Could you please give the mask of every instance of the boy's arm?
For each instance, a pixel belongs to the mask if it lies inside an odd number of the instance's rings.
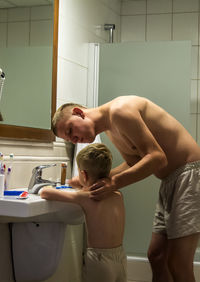
[[[77,176],[73,177],[73,178],[68,180],[68,184],[73,187],[76,188],[82,188],[82,185],[81,185],[79,180],[79,176]]]
[[[66,191],[58,190],[49,186],[50,187],[45,187],[40,190],[40,194],[41,198],[49,200],[65,202],[74,203],[78,204],[82,206],[84,200],[89,198],[89,192],[85,192],[80,190],[76,191]]]

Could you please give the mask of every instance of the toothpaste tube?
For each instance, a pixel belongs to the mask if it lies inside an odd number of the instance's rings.
[[[23,192],[16,198],[21,199],[27,199],[28,197],[28,192],[25,191]]]

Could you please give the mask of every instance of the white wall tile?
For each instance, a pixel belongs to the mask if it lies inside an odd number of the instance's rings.
[[[58,64],[58,78],[57,87],[58,99],[61,99],[66,101],[67,102],[76,102],[81,104],[86,105],[87,89],[87,69],[71,62],[63,59],[59,57]]]
[[[139,16],[122,16],[121,19],[121,40],[122,42],[129,41],[144,41],[145,39],[145,32],[146,16],[142,15],[137,15]]]
[[[0,46],[1,48],[6,47],[7,39],[7,23],[0,23]]]
[[[174,14],[173,17],[173,39],[176,40],[191,40],[193,45],[197,45],[198,43],[198,14],[196,13],[183,13],[181,14]]]
[[[8,47],[19,46],[28,46],[29,44],[29,22],[15,22],[13,23],[8,23]]]
[[[99,0],[106,5],[106,6],[110,8],[114,11],[119,15],[120,15],[121,9],[121,0]]]
[[[109,23],[116,24],[116,28],[119,29],[120,27],[119,15],[115,13],[112,9],[110,9],[100,1],[96,0],[84,0],[86,1],[79,0],[75,1],[69,0],[65,0],[67,1],[61,1],[60,5],[60,9],[61,17],[65,17],[69,22],[75,23],[88,31],[93,33],[97,35],[96,33],[97,29],[96,27],[102,26],[102,28],[105,23]],[[106,41],[107,38],[107,34],[108,33],[104,32],[102,34],[102,35]]]
[[[33,46],[52,46],[53,38],[53,25],[52,20],[42,20],[40,21],[31,21],[30,36],[30,45]]]
[[[199,55],[197,59],[198,73],[198,79],[200,79],[200,52],[199,54]],[[200,51],[200,47],[199,45],[198,48],[197,46],[199,53]]]
[[[172,18],[172,14],[163,14],[159,15],[148,15],[147,18],[147,40],[171,40],[171,32]]]
[[[148,15],[150,13],[171,13],[172,11],[172,0],[148,0],[147,3],[147,11]]]
[[[105,39],[96,35],[92,33],[89,33],[88,36],[89,36],[88,39],[89,37],[88,42],[91,43],[106,43],[107,41],[107,39]],[[115,31],[114,34],[114,40],[115,42],[116,33]],[[121,35],[120,34],[116,36],[120,37],[118,38],[120,38]]]
[[[191,135],[194,139],[195,140],[197,141],[197,115],[195,114],[191,114],[189,117],[189,130],[188,130]]]
[[[200,114],[198,114],[197,117],[197,142],[200,147]],[[195,117],[196,119],[196,116]]]
[[[199,1],[197,0],[173,0],[173,12],[193,12],[198,11],[199,7]]]
[[[30,18],[30,9],[28,8],[10,8],[12,9],[8,9],[8,20],[9,22],[20,21],[28,21]]]
[[[8,9],[0,9],[0,23],[3,22],[7,22],[8,13]]]
[[[49,19],[53,19],[53,7],[52,5],[50,6],[40,6],[32,7],[31,10],[31,20]]]
[[[198,46],[192,46],[191,53],[191,78],[193,79],[197,79],[198,75]]]
[[[130,1],[122,2],[121,15],[131,15],[146,14],[146,1],[142,0],[140,1]]]
[[[197,100],[197,113],[200,114],[200,80],[198,80],[198,87]]]
[[[67,19],[62,17],[60,20],[59,39],[59,47],[58,52],[59,56],[86,67],[88,63],[88,51],[87,44],[89,37],[89,32],[80,26]]]
[[[192,80],[191,83],[191,89],[190,104],[190,113],[192,114],[196,114],[197,112],[197,91],[198,81],[196,80]]]
[[[8,22],[7,34],[8,42],[8,47],[15,46],[29,46],[31,40],[31,45],[37,46],[42,45],[52,46],[53,38],[53,20],[52,22],[53,14],[53,10],[52,6],[37,6],[33,8],[19,8],[5,9],[4,14],[0,8],[0,18],[4,21]],[[5,32],[4,34],[2,30],[1,37],[2,38],[1,46],[5,43],[2,43],[5,36]],[[30,22],[30,16],[32,12],[32,17],[35,21]],[[41,19],[40,23],[37,19]],[[50,21],[45,19],[50,18]]]
[[[71,0],[63,0],[59,1],[59,18],[61,17],[65,17],[72,20],[77,21],[81,16],[81,7],[82,9],[81,1],[79,0],[75,1]],[[87,5],[85,1],[86,7]],[[79,4],[80,2],[80,6]]]

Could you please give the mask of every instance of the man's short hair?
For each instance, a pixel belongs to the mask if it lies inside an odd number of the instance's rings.
[[[64,104],[58,108],[54,114],[53,118],[52,119],[52,130],[56,136],[57,134],[57,124],[65,115],[65,113],[69,113],[74,107],[84,108],[82,109],[87,108],[79,104],[75,103],[66,103]]]
[[[112,155],[109,149],[104,144],[100,143],[92,143],[83,148],[78,154],[76,158],[77,164],[80,170],[85,170],[88,174],[90,178],[91,178],[95,181],[99,179],[108,177],[109,176],[112,164]]]

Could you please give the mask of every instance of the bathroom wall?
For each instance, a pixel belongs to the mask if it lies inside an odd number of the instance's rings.
[[[59,30],[58,53],[58,72],[57,95],[57,107],[61,104],[70,101],[78,102],[87,105],[88,48],[88,42],[108,42],[108,32],[104,31],[103,26],[106,23],[114,23],[116,27],[114,38],[115,43],[120,40],[120,16],[121,0],[60,0],[59,9]],[[0,140],[0,150],[7,158],[11,152],[16,156],[13,168],[17,167],[15,171],[13,169],[12,187],[26,187],[31,176],[30,171],[34,164],[38,163],[36,159],[40,162],[46,158],[46,162],[51,158],[52,160],[62,158],[69,158],[73,148],[70,144],[66,144],[57,137],[56,142],[50,143],[38,143],[26,141],[8,140],[4,139]],[[47,24],[48,18],[41,23],[45,24],[40,29],[39,18],[42,13],[48,15],[43,11],[44,7],[40,7],[35,13],[35,21],[31,23],[34,27],[30,32],[30,9],[27,15],[27,8],[10,9],[0,10],[0,47],[3,47],[10,42],[18,44],[19,40],[24,43],[24,45],[37,43],[37,40],[49,41],[49,29],[51,25]],[[70,226],[66,229],[66,237],[61,262],[54,276],[47,280],[50,282],[79,282],[81,275],[82,230],[82,225]],[[12,281],[12,272],[9,247],[10,245],[8,228],[7,224],[0,224],[0,248],[2,256],[0,256],[0,280],[5,281]],[[20,36],[16,35],[20,30]],[[43,36],[47,33],[47,37]],[[12,14],[12,21],[10,17]]]
[[[25,7],[4,9],[0,9],[0,35],[1,33],[0,47],[30,46],[51,46],[53,38],[52,37],[53,24],[52,20],[53,16],[53,6],[35,6],[33,7]]]
[[[199,13],[200,9],[198,0],[135,0],[137,1],[122,0],[121,15],[121,42],[132,41],[148,41],[183,40],[191,40],[192,47],[191,84],[190,118],[191,127],[190,131],[193,136],[198,142],[200,145],[200,97],[199,93],[200,89],[200,75],[199,52],[199,34],[200,30],[199,25]]]
[[[200,0],[122,0],[121,13],[121,42],[133,41],[137,42],[142,41],[158,41],[181,40],[191,40],[192,50],[191,56],[192,60],[191,65],[191,88],[190,111],[190,132],[200,145],[200,85],[200,65],[199,60],[200,36],[199,38],[200,30]],[[135,266],[131,264],[132,273],[129,273],[129,277],[130,281],[151,281],[151,278],[142,280],[142,276],[137,277],[134,272],[140,271],[144,274],[144,265],[137,262]],[[199,251],[198,247],[195,257],[196,262],[200,260]],[[148,277],[151,277],[151,272],[148,264]]]
[[[88,43],[93,42],[108,42],[108,31],[104,31],[104,23],[112,23],[116,25],[116,29],[114,35],[114,41],[117,42],[120,40],[120,0],[84,0],[86,1],[79,0],[75,1],[65,0],[60,0],[59,33],[58,64],[58,106],[67,101],[72,101],[87,105],[87,86],[88,64]]]

